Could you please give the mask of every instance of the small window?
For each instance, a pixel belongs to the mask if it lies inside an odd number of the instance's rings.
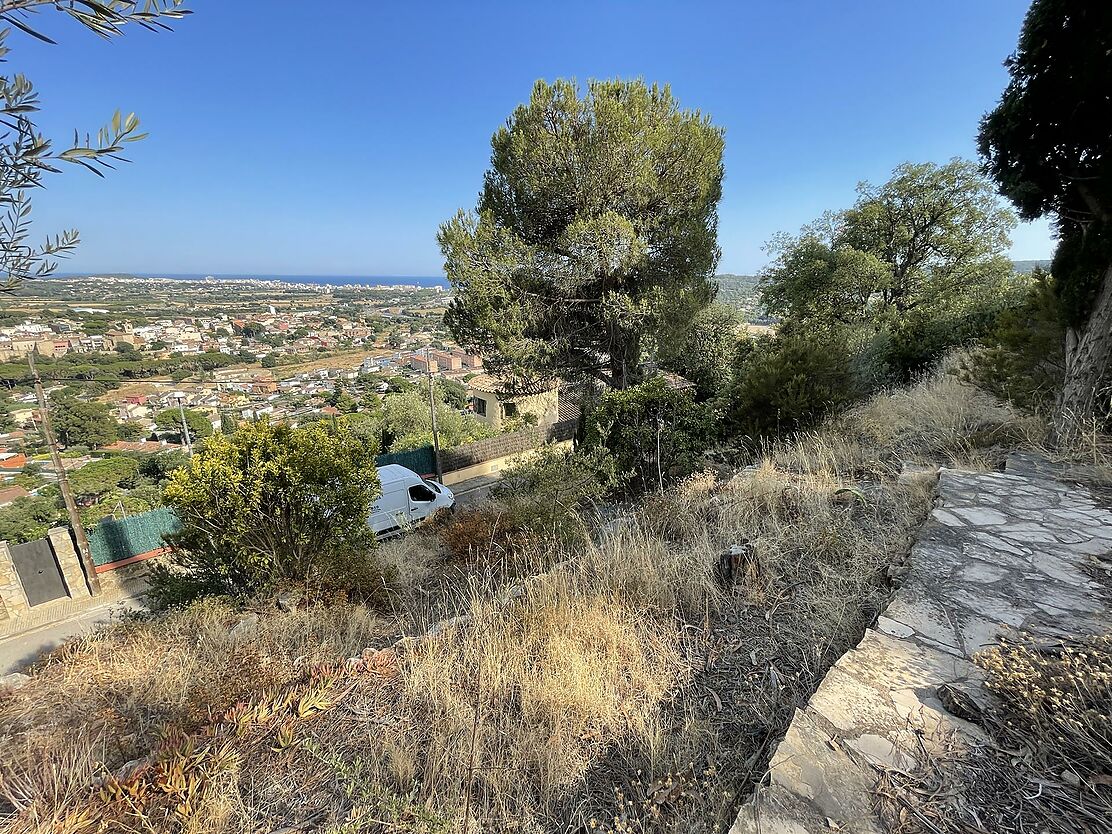
[[[505,418],[511,418],[516,416],[518,412],[517,404],[513,402],[506,402],[503,407]]]
[[[485,399],[476,396],[472,398],[473,408],[475,413],[480,416],[486,416],[487,412],[487,404]]]
[[[419,485],[415,485],[409,488],[409,496],[412,501],[421,503],[435,500],[436,496],[434,492],[423,484]]]

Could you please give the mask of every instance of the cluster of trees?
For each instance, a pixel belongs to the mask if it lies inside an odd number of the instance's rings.
[[[1036,0],[1027,17],[1017,53],[1007,63],[1013,80],[979,131],[983,165],[964,160],[900,165],[885,184],[861,184],[854,205],[829,212],[794,235],[779,235],[768,245],[773,261],[760,277],[761,300],[778,319],[775,335],[742,339],[735,312],[713,303],[717,205],[722,175],[722,133],[704,115],[680,109],[668,90],[638,82],[540,83],[492,139],[492,162],[477,206],[442,225],[439,240],[455,296],[445,320],[458,342],[483,355],[489,366],[523,379],[553,376],[588,381],[602,391],[586,424],[587,441],[622,451],[628,476],[644,488],[693,453],[691,440],[713,438],[715,421],[731,436],[791,431],[883,385],[905,381],[957,346],[982,346],[973,375],[995,379],[997,392],[1054,411],[1060,428],[1077,419],[1107,421],[1112,411],[1112,234],[1107,231],[1112,202],[1112,169],[1107,158],[1112,74],[1112,9],[1054,0]],[[1023,218],[1054,216],[1060,237],[1053,276],[1018,276],[1006,255],[1017,217],[996,192],[1010,199]],[[695,395],[682,394],[648,377],[660,365],[694,382]]]
[[[162,486],[173,471],[185,466],[187,459],[183,453],[164,452],[153,455],[115,455],[97,459],[68,474],[69,483],[78,505],[83,524],[90,527],[103,519],[120,513],[133,514],[149,511],[162,505]],[[17,477],[17,484],[36,490],[35,494],[17,499],[11,504],[0,509],[0,539],[15,543],[24,542],[43,537],[51,527],[68,523],[58,488],[41,477],[33,468]]]
[[[179,380],[198,374],[237,364],[243,361],[242,357],[213,352],[159,359],[147,357],[134,350],[109,352],[71,353],[58,357],[36,356],[36,367],[44,380],[57,379],[79,387],[87,393],[102,393],[117,387],[123,382],[154,377],[169,377]],[[9,360],[0,362],[0,384],[11,390],[29,391],[32,384],[27,361]],[[247,361],[255,361],[251,355]]]

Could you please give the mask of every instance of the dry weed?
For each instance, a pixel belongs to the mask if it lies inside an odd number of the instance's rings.
[[[1000,699],[982,710],[978,719],[993,741],[972,748],[949,737],[934,738],[929,748],[922,743],[913,772],[883,771],[877,789],[879,812],[893,834],[965,834],[970,831],[1016,832],[1038,831],[1053,834],[1086,834],[1109,830],[1112,819],[1112,634],[1044,645],[1012,638],[978,654],[974,660],[987,672],[986,687]]]
[[[18,810],[44,800],[53,806],[85,790],[92,777],[148,753],[167,726],[188,731],[206,726],[235,702],[295,679],[306,665],[353,654],[390,632],[388,625],[360,605],[336,604],[246,618],[229,603],[209,599],[155,618],[130,620],[71,642],[38,664],[28,685],[0,697],[0,794]]]

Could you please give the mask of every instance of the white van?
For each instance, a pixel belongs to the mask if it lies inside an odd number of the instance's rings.
[[[455,501],[454,494],[446,486],[423,478],[414,471],[396,464],[377,467],[382,493],[372,508],[368,523],[377,538],[385,538],[405,531],[431,516],[438,510],[452,507]]]

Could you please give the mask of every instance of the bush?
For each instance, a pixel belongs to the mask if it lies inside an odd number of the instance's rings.
[[[548,445],[509,467],[493,490],[494,496],[504,502],[517,523],[533,531],[557,538],[563,538],[581,528],[577,520],[577,512],[585,503],[601,497],[616,485],[613,459],[605,448],[576,452]]]
[[[979,653],[974,660],[988,673],[987,688],[1000,698],[1004,713],[998,727],[1006,743],[1031,749],[1031,755],[1051,773],[1070,772],[1091,785],[1103,784],[1105,803],[1112,805],[1112,792],[1107,790],[1107,778],[1112,769],[1112,637],[1111,633],[1048,646],[1001,640],[997,646]]]
[[[815,423],[830,411],[854,401],[864,393],[851,370],[852,356],[845,331],[831,328],[820,332],[786,331],[779,335],[758,340],[742,365],[725,398],[725,424],[735,433],[753,437],[797,430]]]
[[[1052,411],[1065,376],[1064,331],[1053,279],[1041,269],[1032,273],[1032,284],[1021,303],[1002,312],[995,325],[982,341],[980,349],[973,352],[964,368],[964,375],[973,383],[996,396],[1030,412],[1048,414]]]
[[[524,541],[525,532],[521,524],[504,507],[485,506],[474,510],[458,514],[449,521],[440,534],[440,539],[451,559],[463,562],[476,562],[513,554]]]
[[[368,447],[345,426],[320,422],[301,428],[248,422],[231,435],[217,434],[211,438],[204,452],[194,457],[187,468],[173,471],[165,488],[165,499],[182,524],[181,530],[168,538],[175,567],[154,573],[156,595],[167,601],[213,592],[245,597],[288,582],[374,593],[379,584],[372,557],[373,539],[367,521],[372,502],[379,492],[373,447]]]
[[[714,440],[716,435],[714,415],[709,405],[696,403],[692,391],[673,389],[663,377],[656,377],[624,390],[611,390],[602,394],[587,417],[585,444],[589,450],[606,449],[612,457],[616,475],[635,490],[657,489],[695,471],[699,466],[702,454]]]

